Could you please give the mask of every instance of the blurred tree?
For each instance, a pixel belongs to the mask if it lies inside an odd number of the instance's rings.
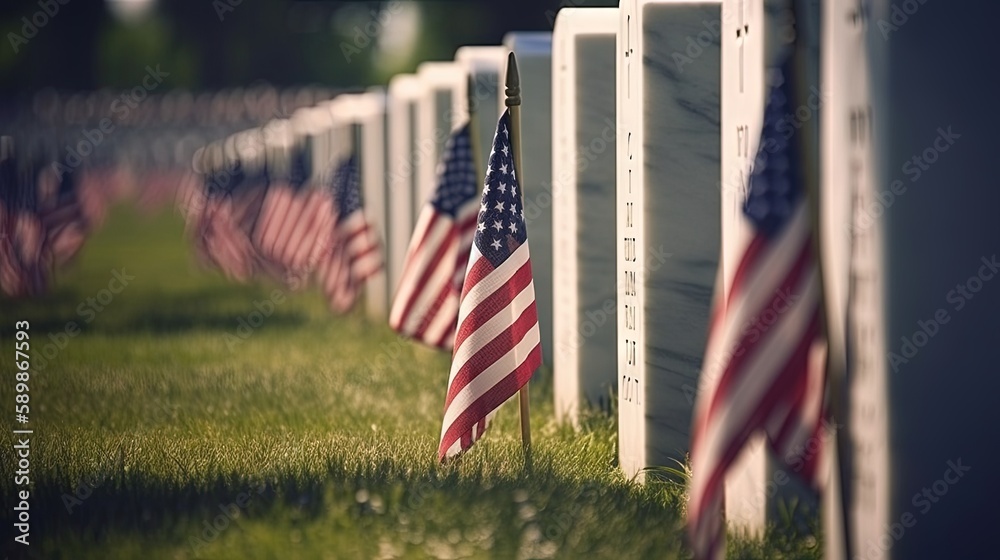
[[[70,90],[132,86],[148,65],[159,64],[171,74],[168,84],[200,89],[234,87],[265,80],[277,85],[317,83],[339,87],[383,83],[395,72],[412,71],[422,60],[450,60],[459,46],[466,44],[498,44],[508,30],[551,30],[552,19],[561,2],[553,0],[362,1],[294,0],[207,0],[196,2],[158,0],[150,13],[134,21],[114,17],[106,0],[67,0],[54,15],[35,16],[42,11],[38,0],[5,0],[0,7],[0,91],[12,93],[47,87]],[[415,42],[389,65],[376,64],[379,40],[399,38],[378,36],[400,5],[411,13],[415,3],[419,8]],[[569,0],[561,4],[581,6],[616,6],[617,0]],[[28,39],[32,19],[45,20]],[[358,49],[345,54],[344,46]]]

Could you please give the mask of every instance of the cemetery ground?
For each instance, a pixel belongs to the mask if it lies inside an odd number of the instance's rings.
[[[683,485],[666,472],[651,472],[646,486],[625,480],[617,468],[615,418],[597,412],[586,417],[579,432],[554,423],[551,372],[540,371],[531,387],[534,465],[525,471],[515,405],[504,406],[489,434],[455,465],[438,466],[436,452],[450,356],[397,339],[387,326],[370,321],[359,309],[345,318],[332,316],[317,291],[293,292],[277,284],[236,285],[196,266],[179,217],[168,210],[151,217],[120,206],[43,299],[1,302],[0,346],[4,359],[0,399],[7,414],[1,448],[3,553],[12,558],[114,559],[271,558],[688,558],[683,542]],[[818,520],[808,515],[806,524],[789,521],[771,529],[763,542],[730,538],[730,558],[819,558]],[[14,321],[30,321],[30,411],[28,425],[14,423]],[[14,542],[19,487],[11,474],[17,463],[15,429],[30,428],[29,546]]]

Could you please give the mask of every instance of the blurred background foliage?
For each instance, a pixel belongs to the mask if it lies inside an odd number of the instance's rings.
[[[513,30],[551,30],[553,18],[560,6],[616,6],[618,0],[297,1],[287,0],[4,0],[0,6],[0,92],[20,92],[52,87],[61,90],[85,90],[134,87],[143,77],[146,66],[160,65],[170,86],[198,89],[244,86],[264,80],[274,85],[313,84],[338,87],[385,83],[393,74],[414,70],[422,60],[451,60],[457,47],[472,44],[499,44],[506,32]]]

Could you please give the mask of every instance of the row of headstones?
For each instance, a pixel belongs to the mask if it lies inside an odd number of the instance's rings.
[[[767,0],[622,0],[619,8],[561,9],[553,33],[510,33],[498,47],[461,47],[453,62],[424,63],[415,74],[394,77],[387,90],[337,97],[361,154],[366,210],[387,243],[387,276],[367,288],[368,312],[385,318],[417,213],[434,188],[434,171],[446,137],[472,106],[481,161],[485,161],[503,96],[503,69],[507,51],[517,55],[523,92],[523,188],[545,361],[553,367],[557,415],[574,424],[586,408],[618,409],[620,466],[627,477],[642,477],[644,468],[685,460],[716,275],[737,263],[740,208],[761,128],[767,83],[778,39],[787,31],[783,2]],[[1000,382],[978,364],[998,321],[990,318],[1000,290],[984,284],[994,274],[997,233],[989,214],[999,206],[975,188],[988,175],[978,155],[996,118],[977,111],[991,105],[989,79],[965,32],[992,19],[963,16],[956,8],[915,2],[813,0],[798,27],[809,32],[822,73],[807,78],[815,93],[788,118],[788,125],[818,124],[826,308],[841,347],[849,347],[843,458],[851,551],[836,551],[837,515],[827,515],[829,557],[897,558],[942,556],[945,542],[952,556],[984,545],[986,530],[957,542],[946,537],[953,523],[984,524],[972,500],[998,484],[983,479],[948,493],[971,467],[993,463],[998,452],[977,443],[969,426],[977,416],[997,420],[999,408],[988,403]],[[726,512],[732,527],[759,533],[776,514],[776,501],[794,492],[787,476],[757,440],[745,449],[726,481]],[[962,83],[968,102],[956,104],[955,84]],[[837,438],[817,442],[830,457]],[[925,56],[937,65],[912,64],[914,56]],[[939,384],[938,372],[948,371],[950,384]],[[968,147],[948,153],[956,141]]]

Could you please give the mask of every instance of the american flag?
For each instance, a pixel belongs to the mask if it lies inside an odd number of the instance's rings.
[[[274,180],[268,186],[260,211],[260,215],[253,232],[253,242],[271,269],[279,271],[286,279],[290,277],[307,277],[332,243],[335,217],[334,201],[327,189],[303,183],[304,176],[290,180]]]
[[[82,247],[89,232],[89,222],[79,201],[80,192],[76,184],[75,178],[71,172],[57,173],[46,169],[47,176],[51,172],[50,179],[56,182],[49,205],[40,212],[40,217],[45,236],[45,251],[57,267],[70,261]]]
[[[490,156],[470,259],[462,292],[441,436],[438,453],[441,462],[462,453],[483,435],[498,407],[523,387],[541,363],[541,347],[522,200],[511,151],[509,111],[505,111],[499,120]]]
[[[762,132],[742,214],[744,244],[738,265],[732,273],[730,293],[722,294],[718,285],[696,408],[691,450],[692,476],[687,514],[692,547],[698,559],[718,559],[724,555],[723,489],[725,473],[752,434],[763,430],[772,449],[798,474],[810,482],[817,473],[818,454],[803,455],[804,443],[820,435],[825,381],[823,369],[810,357],[820,342],[820,293],[803,166],[803,133],[783,134],[782,119],[793,110],[799,85],[793,82],[792,59],[790,55],[770,85]]]
[[[45,257],[45,232],[37,211],[37,191],[34,169],[20,168],[13,157],[2,161],[0,192],[0,198],[3,202],[3,222],[0,227],[0,286],[7,295],[14,297],[34,296],[44,293],[48,285],[48,268]]]
[[[201,215],[200,240],[199,244],[205,257],[212,262],[230,279],[241,282],[249,281],[259,266],[260,256],[251,240],[251,231],[260,211],[265,193],[263,185],[244,184],[241,182],[233,188],[222,192],[209,193],[205,199],[205,208]]]
[[[454,131],[446,146],[439,170],[438,186],[433,198],[425,204],[417,223],[406,256],[403,272],[390,315],[390,326],[400,333],[430,345],[444,349],[451,349],[454,343],[460,296],[477,222],[477,182],[471,143],[470,127],[468,123]]]
[[[352,307],[365,281],[382,269],[383,263],[379,240],[364,215],[360,193],[360,181],[356,157],[352,155],[339,165],[332,179],[332,192],[336,215],[331,243],[326,246],[317,269],[318,280],[332,310],[344,313]]]

